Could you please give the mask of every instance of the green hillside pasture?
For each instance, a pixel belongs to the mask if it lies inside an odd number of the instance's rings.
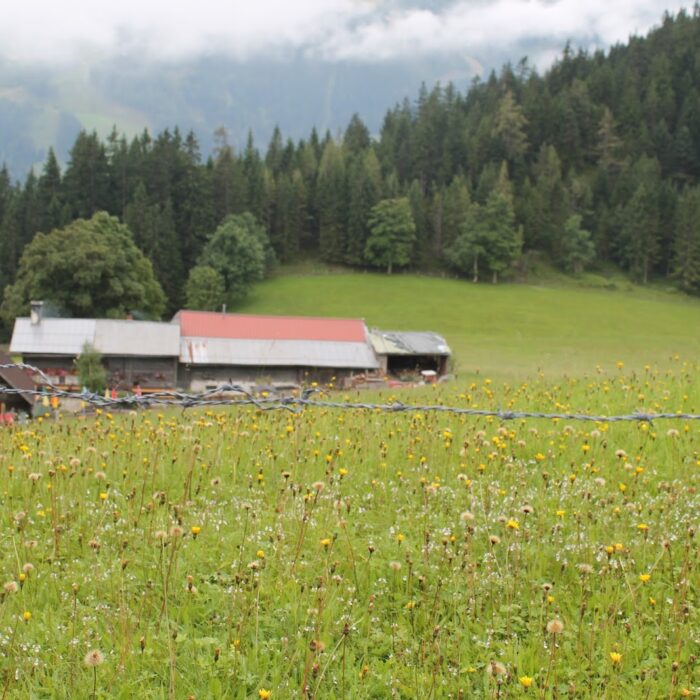
[[[700,425],[689,421],[602,424],[536,420],[506,422],[426,412],[407,414],[309,409],[299,414],[248,408],[139,413],[47,421],[0,430],[4,530],[0,543],[0,680],[5,698],[100,698],[158,700],[193,697],[223,700],[327,700],[695,697],[700,684],[698,629],[700,474],[697,449]],[[619,413],[638,403],[671,411],[699,404],[698,367],[678,364],[674,369],[633,374],[615,369],[605,376],[505,384],[483,378],[424,390],[435,402],[486,407],[545,408],[573,405]]]
[[[279,276],[256,286],[250,296],[237,310],[256,313],[362,317],[369,325],[388,330],[430,330],[443,334],[453,349],[458,373],[478,372],[498,376],[530,374],[540,369],[551,375],[587,373],[598,365],[611,368],[618,360],[638,369],[648,363],[665,365],[674,354],[693,360],[700,350],[700,302],[680,295],[636,289],[630,292],[579,288],[558,288],[523,285],[476,285],[463,281],[407,275],[357,274]]]

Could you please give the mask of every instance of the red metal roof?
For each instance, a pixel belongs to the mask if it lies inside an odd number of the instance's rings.
[[[366,342],[366,329],[363,319],[347,319],[279,316],[261,316],[212,312],[188,311],[184,310],[178,312],[173,321],[180,321],[181,337],[205,337],[235,339],[268,340],[299,340],[361,342]]]

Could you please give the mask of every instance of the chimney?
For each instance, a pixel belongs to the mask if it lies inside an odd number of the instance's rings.
[[[42,319],[43,301],[30,301],[30,319],[31,325],[39,325]]]

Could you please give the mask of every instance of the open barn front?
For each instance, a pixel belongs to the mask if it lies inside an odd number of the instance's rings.
[[[387,374],[397,376],[405,374],[419,374],[425,371],[433,371],[439,376],[445,374],[447,370],[447,358],[442,356],[430,355],[391,355],[386,357],[386,370]]]
[[[448,373],[451,350],[442,336],[431,332],[410,332],[384,331],[373,329],[370,332],[370,341],[381,367],[385,374],[397,378],[426,377],[425,373],[434,373],[433,377],[439,377]]]

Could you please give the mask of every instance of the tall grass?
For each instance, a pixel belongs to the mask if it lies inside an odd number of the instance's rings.
[[[499,421],[422,413],[409,415],[311,409],[299,414],[230,409],[67,418],[11,428],[0,433],[4,529],[0,547],[4,584],[0,609],[0,698],[353,698],[677,697],[698,692],[698,604],[699,424],[681,421],[659,424],[590,424],[555,421]],[[673,362],[668,370],[603,369],[589,377],[508,383],[482,378],[400,398],[477,407],[612,412],[700,410],[696,365]]]

